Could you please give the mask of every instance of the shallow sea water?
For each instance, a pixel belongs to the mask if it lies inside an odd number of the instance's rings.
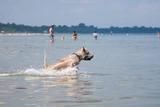
[[[7,107],[50,107],[69,106],[98,107],[159,107],[160,105],[160,55],[160,39],[153,34],[131,34],[127,35],[123,34],[115,34],[111,36],[108,34],[102,34],[98,36],[98,40],[93,40],[92,35],[86,34],[79,34],[79,38],[76,42],[71,39],[71,34],[56,34],[54,43],[49,43],[49,37],[45,35],[25,36],[5,36],[7,35],[0,36],[0,106]],[[50,71],[48,72],[43,69],[43,63],[44,51],[46,51],[49,65],[50,64],[69,54],[72,54],[84,46],[95,56],[91,61],[81,61],[79,67],[71,68],[66,69],[60,72]],[[60,40],[60,36],[65,36],[65,41]]]

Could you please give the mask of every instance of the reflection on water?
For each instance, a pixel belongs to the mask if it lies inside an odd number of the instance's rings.
[[[89,79],[85,78],[84,78],[78,74],[77,75],[65,76],[43,77],[34,77],[28,76],[24,78],[26,82],[27,84],[28,82],[28,86],[22,87],[24,86],[18,87],[16,87],[15,90],[20,90],[24,92],[28,90],[28,91],[32,89],[32,91],[30,91],[28,96],[24,98],[26,103],[31,100],[35,101],[38,98],[40,101],[44,101],[42,102],[38,102],[42,105],[51,105],[53,104],[58,106],[59,104],[61,105],[65,104],[66,106],[66,103],[70,105],[70,104],[83,103],[97,103],[102,102],[102,100],[95,97],[95,95],[93,98],[94,93],[96,89],[95,87]],[[40,88],[38,84],[42,84]],[[34,106],[34,102],[29,104],[33,104]]]
[[[87,80],[83,80],[79,79],[79,75],[74,75],[70,76],[62,76],[54,78],[43,78],[43,84],[44,88],[48,90],[50,88],[62,87],[55,93],[57,94],[61,94],[61,98],[60,99],[56,98],[56,100],[51,99],[50,103],[69,103],[74,102],[79,103],[77,102],[81,103],[80,102],[82,103],[87,102],[101,102],[101,100],[97,99],[96,100],[93,96],[92,98],[94,92],[94,88],[96,87],[93,87],[91,81]],[[49,96],[47,97],[51,97],[53,96]],[[67,99],[65,98],[68,97]]]
[[[102,100],[94,96],[94,92],[96,91],[96,88],[89,79],[84,77],[77,74],[78,75],[62,76],[48,76],[50,77],[44,76],[17,76],[3,76],[0,80],[2,86],[0,87],[1,91],[0,94],[0,98],[4,98],[1,100],[0,105],[7,105],[12,103],[12,106],[27,105],[33,105],[37,106],[42,105],[44,106],[53,104],[58,106],[57,104],[64,105],[62,104],[87,103],[97,103],[102,102]],[[9,82],[3,81],[2,81],[2,78],[8,78]],[[14,101],[19,103],[13,103],[13,101]],[[8,88],[7,89],[7,90],[4,89]]]

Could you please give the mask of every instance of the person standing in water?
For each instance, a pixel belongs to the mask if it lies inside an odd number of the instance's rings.
[[[159,39],[160,37],[160,32],[157,32],[157,35]]]
[[[73,40],[77,40],[78,38],[78,33],[77,35],[76,31],[74,31],[72,37]]]
[[[52,24],[49,30],[49,32],[50,42],[54,42],[54,26]]]
[[[97,37],[98,35],[96,31],[93,33],[94,40],[97,40]]]

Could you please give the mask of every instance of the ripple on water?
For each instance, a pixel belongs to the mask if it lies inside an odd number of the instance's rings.
[[[73,100],[63,100],[51,101],[48,103],[98,103],[103,101],[101,100],[95,100],[97,99],[93,100],[95,99],[91,100],[93,99],[90,99],[86,100],[75,100],[77,101]]]

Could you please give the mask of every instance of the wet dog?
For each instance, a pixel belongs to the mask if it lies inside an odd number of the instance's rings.
[[[90,53],[87,49],[83,47],[84,48],[82,48],[78,51],[75,53],[73,53],[63,58],[57,62],[52,64],[53,65],[48,65],[47,62],[46,56],[46,52],[44,52],[44,68],[47,70],[57,70],[59,71],[69,67],[73,67],[77,66],[80,62],[82,60],[91,60],[93,57],[92,53],[91,55]]]

